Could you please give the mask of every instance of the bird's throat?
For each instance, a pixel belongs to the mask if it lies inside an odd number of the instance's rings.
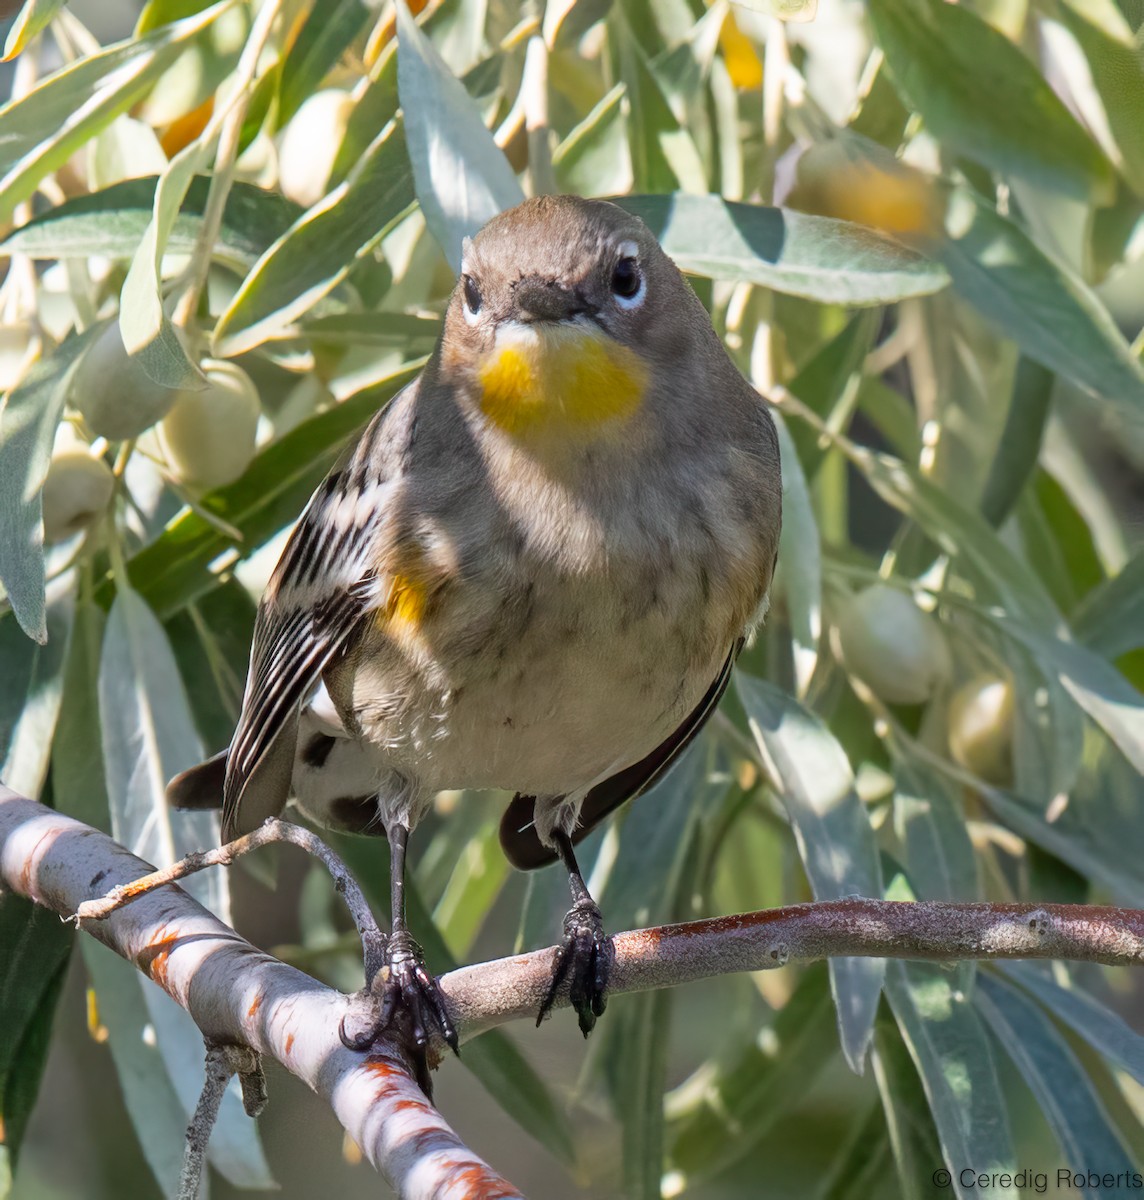
[[[495,347],[480,365],[481,408],[488,419],[507,433],[520,436],[552,434],[570,436],[591,434],[610,425],[620,425],[638,410],[646,389],[649,371],[639,356],[602,332],[580,324],[539,324],[510,327],[499,330]]]

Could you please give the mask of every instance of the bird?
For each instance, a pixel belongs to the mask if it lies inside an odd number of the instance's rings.
[[[316,490],[290,536],[260,602],[241,714],[229,749],[171,781],[167,798],[177,807],[222,807],[223,841],[250,832],[293,800],[318,825],[389,839],[393,922],[383,971],[363,995],[369,1017],[341,1029],[345,1044],[365,1049],[399,1014],[420,1053],[437,1031],[455,1051],[459,1041],[442,997],[406,924],[404,886],[408,840],[438,792],[448,789],[513,793],[499,828],[504,853],[522,871],[560,860],[567,871],[572,899],[538,1025],[565,985],[585,1037],[604,1011],[614,952],[576,859],[575,844],[619,806],[651,788],[674,764],[719,704],[738,654],[765,615],[781,530],[781,467],[776,429],[766,404],[732,362],[699,297],[641,219],[613,203],[566,195],[540,195],[496,216],[463,245],[460,274],[445,311],[441,336],[422,373],[377,414]]]

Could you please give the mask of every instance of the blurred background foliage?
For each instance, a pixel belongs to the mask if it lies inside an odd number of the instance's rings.
[[[435,340],[464,234],[529,191],[618,196],[646,218],[690,277],[731,353],[783,417],[785,531],[770,618],[707,734],[671,778],[587,842],[583,859],[611,929],[857,893],[904,899],[1095,901],[1144,907],[1144,368],[1144,7],[1139,0],[715,0],[450,0],[398,9],[377,0],[6,0],[8,102],[0,111],[0,387],[0,777],[161,860],[216,839],[217,822],[165,812],[164,779],[227,741],[238,709],[256,599],[297,512],[347,440],[415,372]],[[1017,1195],[1017,1187],[967,1185],[959,1170],[1044,1169],[1123,1173],[1144,1166],[1144,1011],[1137,973],[1060,965],[956,966],[840,960],[617,999],[586,1046],[567,1019],[485,1035],[439,1072],[438,1099],[463,1136],[533,1196],[927,1197],[943,1161],[960,1196]],[[201,1070],[201,1042],[182,1014],[113,955],[10,897],[0,901],[0,1191],[27,1199],[169,1195]],[[415,927],[434,969],[552,942],[567,897],[560,869],[521,877],[499,855],[495,800],[444,794],[415,840]],[[284,1196],[377,1194],[378,1183],[322,1105],[279,1071],[259,1136],[231,1098],[211,1144],[215,1195],[278,1181]],[[345,990],[360,985],[359,952],[325,874],[285,852],[196,884],[200,897],[273,952]],[[345,838],[338,844],[383,912],[387,869],[379,845]],[[1060,1193],[1135,1194],[1120,1184]]]

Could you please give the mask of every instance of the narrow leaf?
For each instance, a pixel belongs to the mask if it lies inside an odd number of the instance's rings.
[[[9,220],[16,206],[31,196],[41,178],[61,166],[79,147],[138,101],[181,51],[183,46],[209,26],[222,12],[233,6],[234,0],[221,0],[205,11],[170,24],[146,36],[117,43],[65,67],[46,78],[28,94],[0,107],[0,220]]]
[[[1134,1030],[1119,1016],[1091,995],[1075,986],[1065,987],[1056,981],[1049,972],[1037,965],[1029,963],[1003,963],[998,966],[1028,991],[1059,1020],[1070,1028],[1113,1064],[1129,1073],[1138,1082],[1144,1085],[1144,1036]]]
[[[492,216],[523,201],[524,194],[510,165],[486,128],[468,94],[414,20],[404,2],[397,4],[399,94],[404,115],[417,197],[429,227],[453,269],[460,269],[462,239],[475,234]]]
[[[26,1126],[35,1103],[48,1054],[54,1017],[75,938],[74,930],[49,910],[11,892],[0,895],[0,1032],[0,1151],[6,1151],[11,1167],[15,1167]],[[4,1181],[0,1175],[0,1192]]]
[[[1105,307],[1084,283],[1061,264],[1045,255],[1025,232],[967,189],[952,192],[946,216],[947,239],[933,247],[933,252],[947,270],[956,290],[1032,359],[1073,380],[1079,386],[1106,399],[1123,427],[1135,437],[1144,437],[1144,367],[1134,355]]]
[[[9,235],[0,250],[39,259],[100,256],[130,259],[135,253],[153,215],[158,181],[155,177],[122,181],[98,192],[73,197],[39,215]],[[301,208],[281,196],[239,181],[234,183],[229,193],[214,254],[218,261],[244,274],[301,215]],[[171,253],[189,253],[195,248],[210,187],[210,178],[201,175],[193,179],[170,229],[166,245]]]
[[[896,961],[887,964],[885,990],[900,1031],[919,1074],[937,1130],[954,1193],[961,1200],[1018,1196],[1017,1188],[997,1182],[990,1186],[977,1187],[976,1174],[1013,1171],[1014,1153],[1009,1131],[1007,1113],[988,1034],[967,995],[955,990],[950,976],[936,965]]]
[[[822,570],[820,537],[807,483],[797,451],[784,421],[776,414],[782,465],[782,503],[783,521],[775,588],[785,607],[793,645],[795,679],[799,697],[805,697],[818,660],[822,602]]]
[[[415,200],[402,125],[395,121],[380,132],[350,176],[307,212],[270,246],[243,284],[215,329],[216,351],[226,357],[251,349],[297,318],[345,279],[353,265],[369,254]]]
[[[19,55],[38,34],[49,25],[64,4],[66,0],[26,0],[9,32],[4,47],[3,61],[10,61]]]
[[[854,778],[845,752],[819,717],[762,680],[737,672],[737,688],[754,737],[789,816],[802,860],[816,900],[833,900],[855,895],[880,897],[882,893],[881,871],[874,835],[865,809],[854,788]],[[872,1034],[885,967],[882,959],[836,958],[829,963],[843,1049],[851,1068],[860,1075]]]
[[[202,752],[175,659],[162,627],[143,599],[129,587],[121,587],[109,615],[102,655],[99,685],[100,715],[113,837],[154,865],[168,865],[189,852],[219,844],[219,823],[216,813],[171,811],[165,800],[165,784],[177,772],[201,760]],[[202,1036],[184,1011],[146,979],[141,979],[147,1009],[155,1026],[159,1048],[174,1088],[187,1114],[192,1113],[202,1086]],[[253,1122],[244,1114],[237,1089],[228,1089],[209,1151],[211,1162],[238,1186],[269,1186],[270,1179]],[[226,873],[211,871],[187,879],[186,890],[229,924],[229,891]]]
[[[5,397],[0,408],[0,579],[17,619],[27,635],[43,643],[48,633],[45,621],[46,593],[41,492],[71,378],[81,354],[100,329],[94,328],[83,335],[70,338],[48,356],[35,363],[21,384]]]
[[[969,8],[947,4],[940,0],[870,0],[868,8],[876,37],[898,86],[912,107],[923,116],[928,130],[952,151],[963,153],[995,171],[1084,198],[1104,195],[1111,184],[1111,169],[1106,159],[1033,64],[1011,41]]]
[[[1025,1079],[1063,1150],[1067,1165],[1084,1180],[1078,1189],[1088,1200],[1100,1200],[1105,1191],[1099,1181],[1104,1175],[1122,1177],[1135,1170],[1092,1083],[1076,1056],[1039,1006],[1022,993],[988,972],[980,973],[973,1001]]]
[[[844,221],[777,208],[731,202],[716,196],[679,195],[615,197],[617,203],[644,219],[681,270],[715,279],[756,283],[780,292],[824,303],[863,305],[892,303],[909,296],[930,294],[948,285],[948,274],[940,265],[864,227]]]

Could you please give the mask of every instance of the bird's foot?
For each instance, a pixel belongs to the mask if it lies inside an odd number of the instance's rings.
[[[537,1018],[538,1027],[548,1014],[565,980],[569,980],[569,998],[577,1014],[581,1031],[586,1038],[606,1008],[606,991],[614,954],[612,943],[605,933],[600,909],[589,897],[577,902],[564,919],[564,936],[554,967],[551,982]]]
[[[455,1053],[459,1053],[459,1040],[437,983],[425,966],[420,948],[406,932],[400,931],[389,937],[384,965],[362,991],[350,998],[350,1006],[341,1021],[340,1038],[349,1049],[361,1051],[369,1049],[384,1031],[393,1026],[412,1051],[419,1084],[430,1095],[431,1089],[427,1056],[433,1034],[438,1033]]]

